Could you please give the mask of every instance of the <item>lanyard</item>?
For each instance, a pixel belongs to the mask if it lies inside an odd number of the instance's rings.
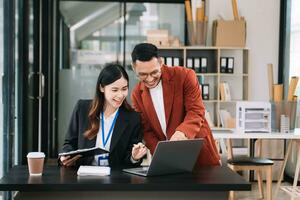
[[[105,140],[104,131],[105,133],[104,128],[104,115],[102,111],[101,113],[101,117],[102,117],[101,121],[102,129],[102,142],[104,147],[105,147],[107,143],[109,138],[111,137],[112,131],[115,125],[117,117],[118,117],[119,111],[120,110],[118,110],[113,120],[112,124],[110,128],[107,136]]]

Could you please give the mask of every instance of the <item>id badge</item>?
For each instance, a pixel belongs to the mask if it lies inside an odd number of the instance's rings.
[[[100,155],[98,158],[98,166],[108,166],[109,165],[108,160],[108,154],[102,154],[104,155]]]

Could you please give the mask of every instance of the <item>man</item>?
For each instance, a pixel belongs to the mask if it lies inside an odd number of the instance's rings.
[[[156,46],[148,43],[143,43],[136,45],[131,55],[133,68],[140,81],[133,90],[132,95],[132,103],[135,110],[141,113],[144,131],[144,140],[152,155],[159,140],[181,140],[197,138],[204,138],[204,145],[199,155],[196,167],[211,165],[219,165],[220,158],[216,148],[212,134],[207,122],[204,117],[205,113],[205,109],[202,100],[198,81],[194,71],[183,67],[170,67],[163,65],[161,60],[158,56],[158,50]]]

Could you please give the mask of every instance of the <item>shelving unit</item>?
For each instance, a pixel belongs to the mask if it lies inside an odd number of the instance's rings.
[[[178,48],[159,48],[159,55],[162,57],[176,57],[180,58],[180,66],[186,67],[187,63],[187,58],[196,58],[207,57],[207,73],[196,72],[199,81],[203,81],[204,84],[209,84],[209,100],[203,100],[206,110],[208,110],[215,126],[213,129],[229,129],[221,126],[221,121],[219,115],[220,109],[225,109],[230,112],[232,117],[236,117],[236,102],[238,101],[249,100],[249,49],[245,48],[215,47],[180,47]],[[269,158],[273,159],[274,163],[273,179],[276,180],[279,169],[280,163],[282,163],[283,153],[284,142],[276,140],[277,141],[263,141],[264,152],[263,157]],[[233,143],[235,153],[246,154],[254,156],[254,148],[255,144],[254,141],[246,140],[240,139],[242,140],[234,140]],[[221,57],[227,57],[234,58],[234,68],[233,73],[221,73],[220,69],[221,63]],[[223,82],[227,82],[230,88],[231,100],[225,101],[221,100],[220,91],[220,84]],[[254,180],[256,176],[253,176],[253,173],[245,173],[245,178],[252,177],[248,180]]]
[[[165,58],[179,58],[180,62],[180,66],[186,67],[188,58],[194,59],[197,58],[206,58],[207,63],[207,73],[200,73],[198,67],[195,71],[198,77],[199,83],[209,84],[209,100],[203,100],[207,111],[209,112],[216,129],[222,128],[219,113],[220,109],[225,109],[229,111],[232,117],[235,117],[235,102],[249,99],[248,91],[249,83],[249,61],[249,49],[245,48],[227,47],[201,47],[185,46],[183,47],[173,48],[163,47],[159,48],[159,56]],[[220,61],[221,57],[227,57],[234,58],[234,69],[233,73],[221,73],[220,68]],[[231,100],[227,101],[221,100],[220,92],[220,84],[223,82],[227,82],[230,88]]]

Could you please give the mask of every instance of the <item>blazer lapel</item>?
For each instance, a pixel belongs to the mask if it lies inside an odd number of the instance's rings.
[[[96,146],[96,140],[97,136],[92,139],[90,140],[85,140],[85,147],[87,148],[91,148]]]
[[[143,84],[142,83],[141,91],[142,89],[142,93],[141,95],[144,108],[144,110],[146,113],[148,117],[151,121],[152,122],[150,122],[158,134],[158,136],[160,139],[161,140],[165,140],[166,138],[164,134],[160,125],[160,123],[155,110],[150,93],[148,88]]]
[[[162,83],[163,93],[164,103],[165,113],[166,123],[166,127],[168,127],[168,123],[170,118],[171,111],[173,106],[174,94],[174,82],[169,75],[170,75],[163,67],[162,74],[163,72],[162,79]]]
[[[128,122],[125,117],[124,112],[121,107],[119,110],[119,115],[116,121],[115,127],[114,128],[111,140],[110,148],[110,152],[112,152],[116,146],[119,140],[122,135],[122,134],[125,130],[128,124]]]

